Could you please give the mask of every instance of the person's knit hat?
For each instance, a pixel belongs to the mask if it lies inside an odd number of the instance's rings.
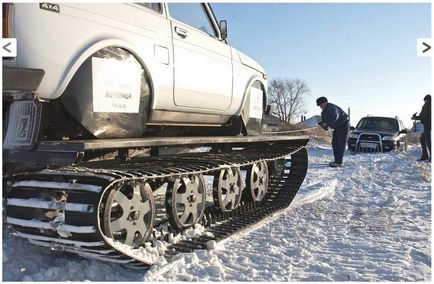
[[[316,100],[317,106],[319,106],[324,103],[328,102],[327,98],[325,97],[320,97]]]
[[[431,101],[431,97],[430,94],[428,94],[424,97],[424,101]]]

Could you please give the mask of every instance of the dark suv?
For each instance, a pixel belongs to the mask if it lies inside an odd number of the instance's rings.
[[[395,118],[387,117],[372,117],[368,116],[361,119],[355,128],[351,126],[351,130],[348,142],[348,150],[355,152],[381,152],[393,150],[407,150],[407,131],[404,127],[400,119],[396,117]]]

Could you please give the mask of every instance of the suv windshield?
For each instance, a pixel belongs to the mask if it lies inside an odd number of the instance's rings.
[[[398,131],[399,129],[398,122],[396,119],[390,118],[367,117],[366,117],[360,120],[356,128],[359,129],[369,130],[380,131]]]

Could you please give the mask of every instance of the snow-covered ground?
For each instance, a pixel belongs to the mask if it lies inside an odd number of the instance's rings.
[[[325,165],[331,160],[332,152],[328,144],[316,142],[309,142],[309,170],[302,187],[290,207],[270,217],[254,227],[217,244],[216,248],[208,251],[203,250],[181,256],[171,263],[155,265],[147,272],[139,273],[111,264],[81,258],[72,254],[50,251],[30,244],[26,241],[10,236],[8,227],[3,227],[3,281],[33,281],[80,281],[84,280],[99,281],[292,281],[344,281],[348,280],[367,281],[431,281],[431,164],[415,162],[419,154],[419,148],[411,145],[406,153],[364,154],[346,155],[343,168],[330,168]]]

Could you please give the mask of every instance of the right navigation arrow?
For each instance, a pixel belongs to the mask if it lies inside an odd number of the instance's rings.
[[[433,56],[433,51],[434,49],[430,48],[433,46],[434,42],[432,38],[417,38],[417,46],[416,50],[417,56],[424,57],[429,57]]]
[[[428,44],[424,42],[422,44],[426,47],[422,52],[424,53],[431,49],[431,46]]]

